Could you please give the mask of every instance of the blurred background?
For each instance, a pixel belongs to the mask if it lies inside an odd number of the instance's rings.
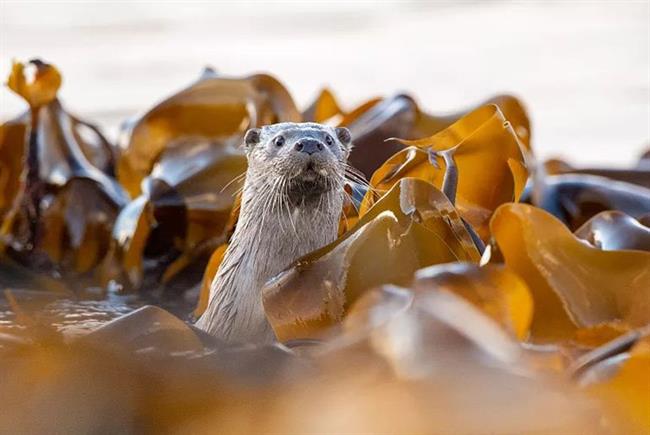
[[[57,65],[65,78],[61,95],[70,110],[98,123],[113,137],[124,118],[138,113],[197,78],[204,65],[211,65],[225,75],[244,75],[262,71],[272,73],[287,86],[300,106],[305,107],[323,86],[329,86],[347,109],[373,96],[405,92],[412,94],[425,110],[436,115],[469,107],[497,93],[508,92],[523,98],[533,122],[533,146],[543,158],[560,156],[580,165],[632,165],[650,140],[650,1],[646,1],[486,2],[358,1],[324,2],[93,2],[17,2],[0,0],[0,75],[5,80],[13,60],[40,57]],[[6,87],[0,91],[0,120],[7,120],[26,108]]]

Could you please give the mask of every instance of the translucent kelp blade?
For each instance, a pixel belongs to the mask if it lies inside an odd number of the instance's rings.
[[[394,183],[404,177],[413,177],[425,180],[439,188],[443,188],[443,183],[448,167],[440,153],[447,152],[457,167],[456,206],[463,217],[473,226],[484,241],[489,238],[488,221],[495,209],[501,204],[517,200],[521,194],[528,175],[519,142],[511,127],[496,106],[490,105],[477,109],[439,133],[425,139],[399,141],[409,146],[388,159],[373,175],[369,184],[379,192],[388,190]],[[364,201],[361,213],[374,202],[376,195],[369,192]]]
[[[444,116],[433,116],[420,111],[412,133],[408,139],[430,136],[447,128],[478,108],[488,105],[496,105],[509,123],[520,142],[529,153],[532,152],[530,143],[531,137],[531,131],[530,122],[525,108],[522,102],[514,96],[508,95],[497,95],[467,110],[460,111],[450,115]]]
[[[637,250],[650,251],[650,228],[643,225],[637,220],[619,211],[605,211],[596,215],[589,220],[574,233],[576,237],[586,241],[593,246],[605,250]]]
[[[470,109],[444,116],[429,115],[422,110],[410,95],[397,95],[380,101],[371,100],[343,118],[340,125],[345,125],[351,130],[355,145],[349,161],[369,177],[379,168],[384,161],[404,147],[401,143],[385,140],[395,137],[414,139],[431,136],[447,128],[477,109],[486,105],[496,105],[512,127],[514,133],[527,153],[531,153],[530,146],[530,126],[527,114],[521,102],[514,97],[506,95],[496,96]]]
[[[12,66],[12,70],[7,81],[7,86],[26,101],[33,110],[51,102],[55,99],[62,82],[61,76],[58,70],[53,66],[36,59],[30,61],[27,65],[19,62],[14,62]],[[33,68],[34,72],[33,80],[30,82],[27,77],[26,68]]]
[[[332,92],[328,89],[324,87],[319,94],[309,107],[303,111],[302,115],[303,121],[308,122],[327,123],[331,120],[343,115],[344,113]]]
[[[479,255],[460,219],[442,193],[426,182],[414,179],[404,179],[395,185],[358,223],[354,229],[333,243],[304,257],[268,284],[263,291],[264,306],[269,320],[279,340],[303,339],[318,336],[329,327],[340,322],[349,306],[367,290],[375,286],[388,283],[403,285],[410,284],[414,271],[425,266],[459,260],[468,261],[478,261]]]
[[[531,332],[533,341],[547,341],[570,338],[578,327],[594,326],[605,322],[621,320],[633,326],[640,326],[650,323],[650,253],[639,251],[603,251],[589,246],[577,238],[558,220],[543,210],[524,204],[506,204],[499,208],[492,219],[490,228],[508,267],[518,274],[526,283],[532,292],[535,308]]]
[[[208,74],[192,85],[165,100],[151,109],[132,125],[118,165],[118,178],[132,196],[140,195],[140,183],[150,172],[156,161],[163,151],[189,139],[215,142],[224,145],[238,145],[248,128],[285,121],[299,121],[301,116],[289,94],[282,84],[272,77],[265,75],[256,75],[240,78],[227,78]]]
[[[416,292],[429,290],[448,291],[460,296],[467,300],[501,325],[508,333],[520,340],[527,337],[533,314],[532,296],[525,282],[505,266],[489,264],[483,267],[470,263],[454,263],[433,266],[420,270],[416,274],[414,288]]]

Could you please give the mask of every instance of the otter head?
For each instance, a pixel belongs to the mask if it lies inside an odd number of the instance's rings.
[[[351,136],[349,130],[343,127],[332,127],[314,123],[293,123],[285,122],[248,130],[245,136],[245,146],[250,168],[254,169],[256,181],[273,184],[273,188],[280,190],[294,206],[298,206],[319,200],[322,195],[333,190],[343,190],[346,163],[351,147]]]

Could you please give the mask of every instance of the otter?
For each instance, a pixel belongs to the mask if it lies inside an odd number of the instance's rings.
[[[348,157],[352,146],[350,130],[343,127],[332,127],[314,123],[292,123],[286,122],[250,129],[245,133],[244,144],[248,165],[243,188],[240,215],[223,260],[211,285],[208,306],[197,322],[197,327],[227,342],[269,343],[275,341],[275,336],[265,316],[261,298],[261,289],[265,283],[301,257],[336,240],[344,199]]]

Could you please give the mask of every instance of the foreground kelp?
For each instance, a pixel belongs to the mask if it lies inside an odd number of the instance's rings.
[[[351,314],[343,332],[327,344],[302,351],[302,357],[282,346],[223,346],[160,309],[149,306],[111,322],[84,337],[67,340],[40,324],[41,334],[18,339],[2,336],[0,367],[8,380],[0,384],[2,397],[12,397],[0,415],[0,425],[18,432],[45,432],[54,427],[67,433],[120,432],[138,429],[145,432],[238,433],[324,433],[380,431],[418,433],[443,432],[475,434],[536,432],[605,433],[602,421],[612,426],[615,416],[562,377],[535,376],[514,340],[473,306],[452,293],[421,289],[416,293],[403,289],[383,286],[378,293],[366,294]],[[592,393],[598,397],[613,398],[615,393]],[[54,395],[61,400],[45,400]],[[355,412],[343,413],[351,407]]]
[[[264,307],[274,330],[280,340],[315,338],[328,327],[341,321],[348,307],[366,290],[378,285],[389,283],[408,286],[416,269],[429,265],[457,261],[478,261],[479,254],[459,216],[445,195],[430,184],[420,180],[407,178],[402,180],[363,216],[352,231],[344,237],[298,261],[296,265],[270,282],[263,292]]]
[[[448,116],[431,116],[408,95],[371,99],[348,111],[326,90],[301,115],[284,86],[266,74],[230,79],[208,70],[199,81],[150,109],[122,132],[120,147],[113,147],[94,126],[68,114],[56,97],[62,79],[55,67],[33,60],[34,81],[20,63],[15,66],[8,84],[29,103],[30,111],[0,126],[0,209],[1,229],[0,278],[0,394],[6,398],[0,417],[1,430],[13,433],[111,433],[115,432],[240,433],[640,433],[650,433],[650,342],[650,271],[647,157],[631,170],[576,169],[555,161],[542,166],[533,155],[528,116],[517,98],[499,95],[474,108]],[[356,143],[338,240],[298,260],[266,285],[262,295],[268,319],[282,344],[272,346],[226,345],[183,321],[194,307],[199,315],[238,218],[238,197],[247,163],[239,145],[247,128],[277,121],[302,119],[350,127]],[[163,305],[181,318],[159,307],[144,306],[145,300]],[[204,291],[196,305],[199,281]]]

